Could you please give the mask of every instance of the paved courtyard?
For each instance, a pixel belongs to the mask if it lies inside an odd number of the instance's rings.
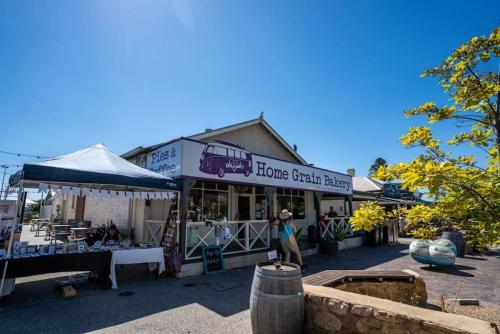
[[[79,290],[79,296],[72,299],[64,299],[54,291],[56,276],[50,275],[18,279],[15,292],[1,301],[0,323],[3,332],[20,333],[37,331],[55,333],[66,333],[70,330],[75,333],[89,332],[110,333],[156,332],[171,333],[250,333],[249,302],[253,268],[249,267],[231,271],[215,276],[203,276],[181,279],[163,279],[157,280],[145,275],[144,266],[131,266],[118,269],[119,290],[103,290],[86,287]],[[426,281],[430,303],[435,304],[440,294],[447,298],[477,298],[484,302],[500,304],[500,256],[457,258],[457,265],[451,269],[430,270],[412,261],[408,255],[408,241],[403,240],[403,244],[374,248],[360,248],[342,251],[335,257],[315,256],[305,258],[309,266],[306,275],[329,269],[409,269],[417,271]],[[218,282],[235,282],[240,286],[224,291],[215,291],[208,284]]]

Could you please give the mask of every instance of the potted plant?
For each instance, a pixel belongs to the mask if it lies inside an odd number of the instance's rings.
[[[343,241],[346,237],[346,233],[345,229],[343,225],[339,225],[334,228],[332,234],[327,236],[324,238],[320,239],[319,248],[320,246],[320,253],[326,255],[334,255],[338,253],[339,242]]]

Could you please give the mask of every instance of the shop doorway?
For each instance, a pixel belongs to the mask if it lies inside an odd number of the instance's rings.
[[[237,216],[239,221],[243,221],[252,219],[251,218],[251,196],[247,195],[238,195],[237,204]],[[238,239],[241,239],[239,240],[245,239],[245,231],[243,228],[238,234]],[[238,224],[238,230],[241,226],[241,224]]]
[[[251,196],[239,195],[238,198],[237,209],[237,213],[240,221],[241,220],[250,220],[251,218]]]

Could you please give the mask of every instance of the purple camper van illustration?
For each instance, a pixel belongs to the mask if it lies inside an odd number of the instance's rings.
[[[216,142],[211,142],[206,144],[201,157],[199,170],[208,174],[216,174],[222,178],[227,173],[240,173],[249,176],[252,172],[252,157],[251,153],[245,150],[243,146],[225,142],[218,141]]]

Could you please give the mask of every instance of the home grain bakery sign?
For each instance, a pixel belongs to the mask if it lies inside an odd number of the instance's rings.
[[[207,143],[184,139],[181,139],[150,152],[147,157],[147,168],[156,172],[173,177],[188,177],[219,180],[230,182],[280,187],[329,192],[349,195],[352,194],[352,176],[338,173],[331,171],[276,159],[249,152],[241,146],[224,142],[211,142]]]

